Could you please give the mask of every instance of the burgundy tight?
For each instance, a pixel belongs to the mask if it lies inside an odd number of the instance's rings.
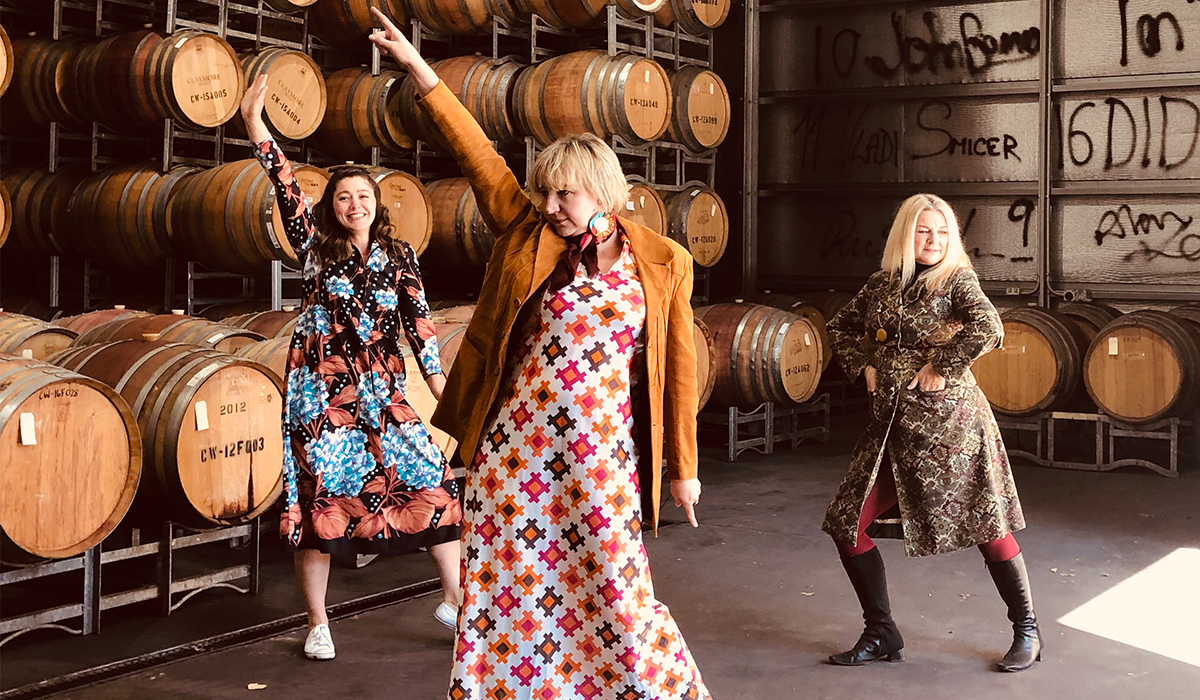
[[[860,515],[857,544],[853,547],[840,543],[835,543],[842,558],[846,558],[869,552],[876,544],[866,534],[867,527],[877,518],[897,503],[898,499],[894,477],[889,459],[885,457],[874,485],[867,497]],[[1002,538],[979,545],[979,549],[986,561],[996,563],[1010,560],[1020,553],[1020,548],[1010,532]]]

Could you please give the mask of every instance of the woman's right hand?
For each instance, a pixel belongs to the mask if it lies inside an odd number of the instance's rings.
[[[266,96],[268,75],[264,74],[257,77],[255,81],[248,87],[242,99],[240,107],[241,115],[246,128],[248,139],[253,143],[258,144],[268,140],[270,135],[262,116]]]
[[[418,95],[425,96],[437,86],[439,81],[437,74],[433,71],[404,34],[395,26],[393,22],[376,7],[371,7],[370,11],[381,24],[384,32],[373,32],[368,39],[383,52],[391,55],[396,62],[409,73],[415,83]]]
[[[866,386],[869,393],[874,393],[877,385],[877,369],[869,365],[864,368],[863,373],[866,382]]]

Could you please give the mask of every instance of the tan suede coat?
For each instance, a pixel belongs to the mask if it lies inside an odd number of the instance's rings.
[[[440,129],[472,186],[483,217],[497,237],[477,305],[432,422],[460,441],[459,455],[467,466],[472,464],[483,431],[501,387],[511,335],[524,305],[533,297],[535,302],[567,245],[544,220],[476,122],[443,83],[419,101]],[[690,299],[693,281],[693,257],[677,243],[623,217],[620,221],[636,262],[646,301],[645,364],[649,426],[635,426],[650,444],[639,441],[641,460],[639,467],[644,519],[657,530],[665,456],[667,479],[688,479],[697,477],[696,415],[698,404],[697,373]]]

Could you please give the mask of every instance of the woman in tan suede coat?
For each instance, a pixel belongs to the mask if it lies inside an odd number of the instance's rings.
[[[560,139],[537,156],[525,191],[475,121],[399,31],[375,9],[386,30],[371,39],[409,72],[423,109],[435,123],[472,186],[479,208],[496,239],[477,306],[432,422],[459,440],[461,457],[468,468],[464,492],[463,591],[449,698],[584,697],[711,698],[672,615],[655,596],[642,539],[643,520],[657,528],[663,462],[673,498],[695,527],[694,505],[700,496],[696,444],[697,378],[691,306],[692,258],[680,245],[618,215],[628,200],[628,187],[614,151],[591,133]]]

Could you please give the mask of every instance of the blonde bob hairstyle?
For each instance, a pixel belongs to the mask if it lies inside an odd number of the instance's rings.
[[[530,173],[527,194],[539,211],[543,208],[547,193],[573,187],[589,192],[604,206],[606,212],[614,214],[620,213],[628,200],[629,188],[620,164],[614,151],[599,137],[589,132],[578,135],[563,137],[555,141],[537,156]]]
[[[946,201],[935,195],[922,193],[911,196],[900,205],[890,230],[885,246],[880,269],[891,272],[893,281],[899,276],[902,290],[912,281],[916,268],[914,241],[918,217],[924,211],[932,210],[941,213],[945,218],[948,231],[948,246],[943,259],[920,276],[927,289],[938,290],[961,268],[973,268],[963,245],[959,225],[953,210]]]

